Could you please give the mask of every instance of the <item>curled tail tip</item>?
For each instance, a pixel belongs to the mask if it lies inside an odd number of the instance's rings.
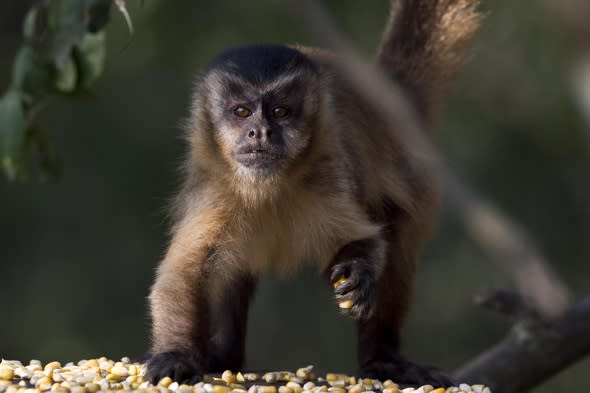
[[[401,85],[417,108],[427,119],[431,118],[447,90],[449,82],[464,62],[466,57],[466,48],[480,25],[484,15],[478,10],[481,0],[398,0],[392,2],[392,11],[378,51],[377,61],[392,78]]]

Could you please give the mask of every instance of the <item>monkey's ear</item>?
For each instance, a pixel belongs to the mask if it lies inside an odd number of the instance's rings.
[[[465,48],[480,25],[483,15],[476,10],[480,0],[393,0],[389,21],[378,50],[377,61],[383,68],[406,92],[418,111],[427,123],[431,123],[440,103],[446,94],[450,80],[465,60]]]

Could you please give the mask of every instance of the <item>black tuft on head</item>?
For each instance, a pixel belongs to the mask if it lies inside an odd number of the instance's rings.
[[[304,69],[315,72],[316,68],[312,61],[300,52],[286,46],[275,44],[253,44],[229,49],[217,55],[207,68],[206,73],[217,70],[238,75],[251,83],[256,84],[268,82],[273,80],[281,75],[295,70]]]

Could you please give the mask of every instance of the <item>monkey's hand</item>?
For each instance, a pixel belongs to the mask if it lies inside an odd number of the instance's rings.
[[[367,319],[373,314],[375,305],[374,297],[375,279],[374,271],[370,262],[362,258],[344,258],[336,261],[332,266],[330,273],[330,281],[334,288],[335,297],[342,313],[356,319]]]
[[[172,351],[170,352],[163,352],[155,355],[148,360],[147,365],[147,375],[149,379],[153,384],[157,384],[163,377],[169,377],[179,383],[183,383],[194,384],[202,380],[203,374],[202,362],[198,353],[189,351]]]

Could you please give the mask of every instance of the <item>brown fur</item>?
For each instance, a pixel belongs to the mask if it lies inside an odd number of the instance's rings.
[[[447,92],[449,82],[465,59],[465,48],[481,23],[481,14],[476,11],[480,0],[400,0],[392,2],[391,14],[378,51],[377,61],[405,90],[427,122],[431,122],[436,115],[439,105]]]
[[[365,256],[364,273],[376,280],[372,288],[367,288],[374,312],[359,308],[350,315],[359,319],[360,364],[366,372],[381,376],[378,364],[387,363],[398,349],[399,331],[409,306],[417,257],[430,231],[438,209],[438,193],[435,181],[412,152],[404,151],[392,130],[343,81],[332,65],[339,59],[328,52],[312,48],[296,47],[317,66],[319,77],[300,75],[311,87],[304,99],[307,114],[313,118],[314,129],[311,138],[285,171],[263,178],[252,177],[233,165],[230,156],[232,141],[223,139],[230,131],[214,133],[219,84],[224,84],[214,74],[199,84],[194,97],[192,116],[186,130],[190,151],[185,170],[186,182],[177,200],[176,221],[169,249],[159,268],[150,298],[153,327],[153,353],[192,351],[199,354],[197,373],[225,366],[239,367],[243,356],[244,313],[236,313],[236,309],[247,307],[259,273],[272,267],[287,275],[305,263],[313,263],[326,272],[349,260]],[[451,77],[463,59],[462,49],[478,25],[477,0],[400,0],[395,4],[376,59],[406,90],[426,120],[430,121]],[[236,361],[215,360],[215,353],[224,343],[217,345],[212,334],[223,325],[228,335],[237,334]],[[209,309],[225,304],[235,318],[227,324],[209,316]],[[241,302],[239,308],[224,295],[232,288],[240,287],[242,280],[249,282],[234,296]],[[159,364],[149,371],[153,378],[176,372]],[[353,249],[346,246],[369,239]]]

